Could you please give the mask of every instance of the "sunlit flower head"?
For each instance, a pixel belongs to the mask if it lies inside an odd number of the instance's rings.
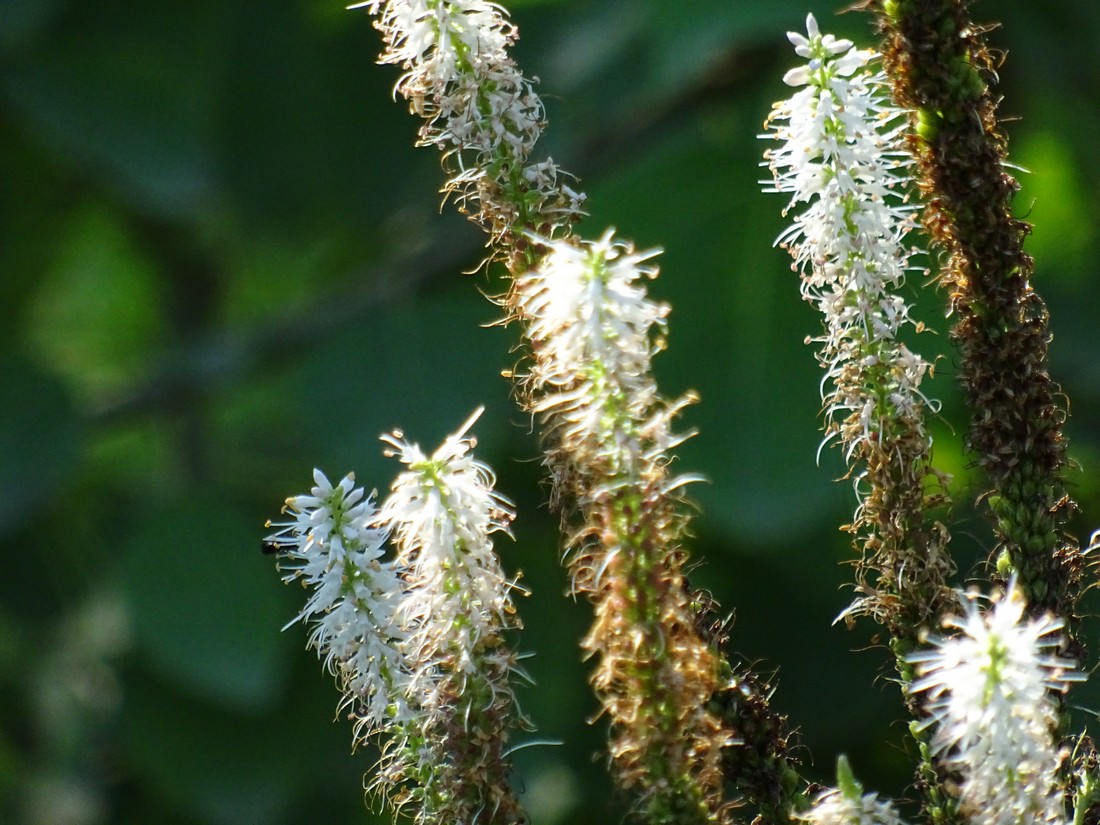
[[[544,415],[553,438],[576,464],[604,467],[605,473],[644,472],[644,465],[680,441],[671,431],[671,418],[689,399],[668,403],[660,397],[651,369],[652,356],[663,347],[668,307],[649,298],[645,283],[657,275],[657,267],[650,263],[660,250],[637,251],[630,243],[615,238],[610,228],[595,242],[537,240],[549,247],[537,268],[515,279],[513,305],[526,327],[525,333],[535,355],[527,380],[531,410]]]
[[[525,821],[508,781],[507,739],[513,728],[527,724],[517,706],[510,680],[517,671],[515,654],[505,642],[504,633],[520,627],[511,596],[516,584],[505,577],[493,546],[493,534],[507,533],[514,513],[511,503],[494,489],[495,477],[491,469],[472,455],[475,440],[467,433],[482,410],[478,411],[430,456],[398,432],[383,436],[389,454],[405,465],[378,513],[378,522],[391,530],[404,591],[395,615],[408,633],[401,646],[411,675],[406,687],[406,700],[419,714],[414,725],[403,727],[384,754],[374,786],[398,805],[416,805],[415,822],[475,822],[481,809],[500,809],[503,822]]]
[[[918,675],[909,690],[925,697],[925,706],[934,727],[933,747],[947,763],[962,773],[961,802],[977,825],[1007,825],[1020,822],[1058,822],[1063,816],[1060,794],[1054,789],[1059,758],[1053,736],[1059,714],[1053,694],[1084,678],[1073,662],[1056,655],[1063,621],[1050,617],[1026,618],[1023,592],[1011,582],[1007,595],[983,611],[977,595],[967,593],[965,616],[948,618],[943,624],[953,634],[929,639],[930,649],[909,655]]]
[[[896,292],[903,283],[913,249],[904,240],[913,223],[912,208],[906,203],[910,160],[904,148],[905,114],[890,103],[885,75],[869,68],[876,53],[855,48],[853,42],[821,34],[812,15],[807,18],[807,34],[788,34],[797,54],[808,61],[783,78],[799,91],[773,107],[765,137],[781,143],[764,154],[773,175],[767,190],[791,194],[788,210],[800,210],[779,240],[791,253],[802,276],[802,296],[820,309],[825,327],[820,358],[834,389],[823,393],[829,424],[826,439],[838,434],[851,452],[882,429],[883,422],[899,413],[911,415],[929,403],[918,387],[930,366],[897,339],[903,326],[911,323],[908,305]]]
[[[812,825],[904,825],[894,805],[872,793],[854,797],[849,796],[836,789],[829,789],[817,798],[808,812],[802,818]]]
[[[505,629],[518,625],[510,594],[515,584],[504,577],[492,540],[493,533],[507,533],[514,513],[511,503],[494,489],[495,477],[491,469],[472,455],[475,440],[467,435],[480,410],[430,456],[398,432],[382,437],[392,455],[407,467],[395,480],[379,514],[379,521],[392,531],[397,553],[396,563],[403,572],[405,592],[397,613],[410,634],[405,646],[414,677],[409,689],[418,695],[409,697],[422,705],[434,702],[434,682],[440,678],[440,665],[464,671],[476,668],[487,638],[497,638]]]

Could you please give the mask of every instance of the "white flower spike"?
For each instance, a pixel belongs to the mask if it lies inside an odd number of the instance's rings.
[[[864,793],[861,785],[856,779],[845,756],[840,756],[837,765],[837,787],[825,791],[815,798],[809,811],[798,817],[811,825],[904,825],[893,803],[888,800],[881,799],[874,793]]]
[[[273,525],[282,528],[267,539],[278,545],[284,582],[299,581],[312,591],[304,608],[290,624],[303,620],[311,626],[308,646],[315,649],[344,695],[341,705],[356,718],[356,742],[361,742],[405,712],[402,696],[408,676],[397,646],[405,635],[395,622],[394,611],[401,588],[390,564],[381,560],[387,533],[375,524],[376,506],[349,474],[334,487],[320,470],[314,470],[314,485],[309,494],[289,498],[284,509],[294,520]]]
[[[855,49],[852,42],[821,34],[812,15],[807,18],[807,35],[788,34],[797,53],[809,61],[786,75],[785,82],[799,89],[791,99],[775,104],[764,137],[782,143],[764,154],[774,177],[765,190],[791,194],[788,210],[806,204],[777,242],[790,249],[796,269],[802,273],[802,296],[821,311],[825,327],[819,358],[834,389],[822,392],[827,416],[826,442],[839,435],[851,456],[865,440],[876,438],[892,416],[910,417],[929,403],[918,387],[930,365],[899,341],[900,329],[911,322],[908,305],[895,292],[903,284],[912,251],[903,241],[913,222],[905,194],[909,184],[909,158],[904,148],[905,114],[890,103],[885,76],[868,68],[876,53]]]
[[[383,437],[388,453],[404,465],[378,515],[377,522],[392,532],[396,552],[395,565],[401,572],[404,593],[395,612],[407,635],[402,645],[410,675],[404,696],[417,715],[414,722],[394,730],[394,737],[384,751],[377,778],[370,786],[387,796],[398,810],[408,807],[417,825],[440,822],[476,822],[482,811],[494,811],[493,822],[527,822],[509,781],[508,737],[514,728],[528,725],[517,704],[510,679],[518,670],[515,653],[505,642],[504,633],[521,627],[510,595],[517,585],[505,577],[493,546],[492,534],[507,533],[514,514],[512,504],[495,490],[493,470],[473,457],[474,439],[467,434],[481,412],[480,408],[430,456],[398,432]]]
[[[919,677],[910,687],[911,693],[924,695],[934,733],[932,743],[945,762],[962,774],[961,803],[974,825],[1015,825],[1020,822],[1056,823],[1064,820],[1061,797],[1056,788],[1059,757],[1053,737],[1059,714],[1052,693],[1065,691],[1071,683],[1085,679],[1074,663],[1057,655],[1063,621],[1050,617],[1026,618],[1022,592],[1012,581],[1007,595],[985,610],[979,609],[977,594],[966,594],[966,616],[949,618],[943,625],[956,634],[929,639],[932,649],[909,655]]]
[[[824,322],[817,359],[825,371],[821,387],[825,423],[822,447],[832,441],[841,445],[858,500],[850,530],[861,555],[856,582],[861,594],[842,616],[870,615],[903,636],[939,615],[951,592],[944,582],[953,564],[945,549],[947,530],[931,522],[928,513],[943,502],[943,478],[931,465],[931,438],[925,426],[925,411],[939,411],[920,387],[932,365],[906,346],[904,333],[922,328],[910,318],[908,305],[900,293],[914,251],[905,239],[913,224],[913,207],[907,203],[911,160],[904,147],[905,114],[890,102],[888,81],[882,73],[871,69],[876,53],[855,48],[852,42],[821,33],[813,16],[807,17],[807,35],[789,33],[789,39],[806,63],[785,75],[786,83],[798,89],[790,99],[774,104],[763,136],[781,144],[764,154],[773,177],[765,190],[790,194],[786,212],[797,210],[792,226],[776,239],[794,258],[793,268],[800,273],[802,298],[816,306]]]

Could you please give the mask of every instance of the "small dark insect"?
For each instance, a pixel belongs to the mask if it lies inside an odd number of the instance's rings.
[[[264,554],[271,555],[278,555],[287,552],[293,544],[289,542],[283,542],[272,539],[263,539],[261,545],[261,549]]]

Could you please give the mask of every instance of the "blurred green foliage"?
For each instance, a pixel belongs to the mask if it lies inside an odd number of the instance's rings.
[[[500,472],[499,488],[518,502],[516,542],[500,549],[534,594],[521,605],[536,686],[520,694],[547,745],[517,751],[518,780],[538,823],[605,823],[622,815],[601,769],[601,732],[577,647],[588,609],[565,598],[555,519],[545,510],[536,439],[499,373],[515,363],[516,329],[492,327],[498,310],[481,296],[502,288],[487,274],[468,276],[483,255],[479,232],[437,204],[438,158],[412,147],[416,124],[390,97],[395,71],[373,65],[379,44],[368,18],[327,0],[195,0],[183,4],[9,0],[0,9],[0,536],[0,821],[31,825],[370,822],[359,784],[373,754],[349,754],[350,726],[332,718],[337,697],[296,627],[280,635],[303,595],[282,585],[258,541],[285,496],[307,489],[313,465],[384,489],[397,468],[382,458],[377,435],[398,425],[428,449],[483,402],[479,453]],[[897,693],[869,629],[830,626],[847,601],[844,522],[854,500],[834,454],[815,466],[819,373],[803,337],[818,331],[783,252],[772,248],[783,202],[759,193],[760,128],[791,56],[783,36],[813,10],[826,28],[872,43],[869,19],[787,0],[669,4],[660,0],[528,0],[514,6],[523,37],[515,53],[528,74],[541,76],[551,122],[544,144],[589,192],[588,236],[611,224],[640,245],[665,248],[655,294],[673,305],[669,348],[656,367],[668,396],[694,387],[703,399],[684,419],[702,434],[684,446],[680,468],[705,473],[693,551],[707,562],[692,574],[737,614],[733,647],[779,677],[774,702],[803,732],[809,774],[827,780],[836,752],[846,751],[867,786],[898,795],[908,782]],[[1007,1],[974,9],[1005,24],[988,37],[1008,55],[1000,73],[1014,161],[1027,168],[1018,206],[1035,224],[1036,283],[1052,310],[1054,373],[1073,402],[1070,429],[1083,536],[1100,520],[1100,340],[1097,336],[1100,165],[1093,144],[1100,127],[1100,14],[1091,0]],[[962,424],[947,334],[931,335],[919,347],[941,355],[932,391],[946,402],[936,426],[938,463],[955,474],[955,544],[966,575],[990,544],[961,444]],[[943,333],[943,295],[923,289],[916,315]]]

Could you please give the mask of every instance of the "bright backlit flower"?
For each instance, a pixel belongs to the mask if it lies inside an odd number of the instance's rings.
[[[668,306],[649,299],[644,282],[656,276],[658,268],[648,263],[660,250],[636,251],[630,243],[615,239],[610,228],[596,242],[552,241],[538,268],[516,278],[511,304],[526,324],[525,332],[535,356],[527,382],[533,412],[544,414],[554,441],[560,443],[562,461],[555,469],[559,486],[579,466],[599,467],[609,482],[617,476],[638,477],[645,475],[645,466],[682,439],[671,432],[671,419],[692,397],[669,403],[660,398],[651,370],[652,356],[662,348]]]
[[[826,441],[839,434],[851,456],[860,442],[877,437],[891,417],[911,418],[928,403],[918,387],[930,365],[897,340],[901,328],[910,322],[908,305],[894,292],[903,284],[912,250],[903,242],[912,225],[911,208],[906,204],[910,159],[904,148],[905,114],[889,102],[886,77],[869,69],[874,52],[855,49],[851,41],[821,35],[812,14],[807,19],[807,36],[789,32],[789,39],[807,63],[787,73],[784,82],[799,88],[792,98],[776,104],[768,120],[769,133],[762,136],[782,143],[764,154],[775,179],[767,190],[791,194],[788,210],[806,204],[778,240],[791,251],[803,280],[802,295],[822,312],[825,328],[820,359],[834,388],[823,395],[829,422]]]
[[[784,81],[798,90],[788,99],[774,105],[762,137],[780,142],[764,154],[773,176],[766,190],[791,195],[785,213],[797,209],[793,224],[777,240],[794,258],[793,268],[800,273],[802,297],[820,310],[824,328],[817,357],[826,374],[821,386],[826,429],[822,445],[835,441],[842,446],[859,502],[850,528],[863,557],[856,572],[860,596],[844,615],[871,614],[898,635],[909,635],[940,612],[941,601],[951,598],[945,582],[954,565],[945,550],[946,530],[928,520],[927,511],[942,502],[940,477],[931,466],[931,440],[924,423],[925,410],[937,411],[938,405],[926,397],[920,385],[932,366],[902,341],[907,326],[919,331],[900,292],[911,264],[906,235],[913,226],[912,207],[906,202],[911,162],[904,144],[906,115],[890,102],[887,78],[870,67],[877,54],[855,48],[852,42],[822,34],[810,14],[806,34],[787,34],[804,64],[786,74]]]
[[[404,590],[396,615],[408,634],[402,645],[410,675],[405,697],[417,714],[415,723],[397,728],[385,749],[373,788],[385,794],[398,809],[409,807],[417,823],[476,822],[483,812],[492,812],[491,821],[518,823],[527,820],[510,786],[507,741],[513,728],[527,724],[519,710],[509,679],[517,672],[516,655],[505,642],[504,633],[521,627],[510,595],[517,585],[504,576],[493,546],[492,534],[506,532],[514,515],[511,503],[495,490],[493,470],[473,457],[474,439],[467,435],[480,410],[429,456],[398,432],[382,437],[392,455],[404,465],[378,515],[378,522],[391,530]]]
[[[341,707],[349,709],[356,719],[357,742],[390,723],[405,710],[402,697],[407,676],[402,658],[396,647],[404,635],[394,622],[395,599],[402,591],[391,565],[380,559],[387,533],[375,524],[376,506],[361,488],[355,487],[353,476],[346,476],[334,487],[320,470],[314,470],[314,485],[309,494],[288,498],[284,509],[294,520],[273,525],[282,528],[267,539],[278,544],[284,582],[298,581],[312,591],[304,608],[290,624],[303,620],[310,625],[309,647],[315,649],[344,695]]]
[[[672,418],[691,396],[670,403],[660,395],[650,368],[653,355],[662,348],[668,307],[649,298],[645,282],[658,274],[651,262],[658,250],[637,251],[608,230],[597,241],[531,239],[546,249],[537,267],[515,279],[508,305],[523,324],[533,357],[524,384],[526,407],[545,421],[547,462],[554,479],[552,502],[566,510],[575,506],[579,525],[570,532],[568,556],[574,591],[592,598],[596,618],[582,646],[599,659],[591,679],[611,724],[611,754],[619,784],[637,794],[640,818],[666,823],[669,809],[684,812],[685,821],[723,822],[721,753],[734,738],[708,704],[718,688],[716,651],[699,635],[682,570],[687,555],[680,545],[685,523],[677,488],[694,479],[670,474],[671,450],[682,438],[672,430]]]
[[[431,707],[437,700],[434,682],[449,677],[449,669],[465,674],[482,664],[487,639],[497,639],[504,630],[518,625],[511,596],[514,585],[502,572],[491,536],[499,532],[507,533],[514,514],[511,503],[494,489],[495,477],[489,467],[473,457],[474,440],[466,434],[476,415],[429,456],[397,432],[383,437],[395,457],[408,468],[397,477],[379,515],[379,521],[392,531],[397,551],[396,565],[402,570],[406,592],[399,607],[400,621],[410,634],[405,644],[411,666],[416,670],[410,689],[419,707]]]
[[[1012,582],[1007,596],[982,612],[976,594],[967,594],[966,615],[943,622],[955,635],[930,639],[932,649],[909,655],[919,674],[909,691],[926,696],[926,707],[935,728],[932,744],[946,764],[962,773],[961,804],[975,825],[1015,825],[1020,822],[1042,823],[1062,821],[1064,814],[1055,779],[1059,758],[1053,736],[1059,713],[1051,692],[1065,691],[1070,683],[1085,679],[1072,662],[1056,655],[1063,621],[1049,617],[1026,619],[1022,593]]]
[[[856,780],[846,757],[842,755],[838,758],[837,771],[837,787],[828,789],[816,796],[809,811],[796,817],[813,825],[904,825],[893,803],[879,798],[877,794],[863,792],[863,786]]]
[[[804,816],[804,820],[812,825],[904,825],[894,805],[872,793],[859,796],[850,796],[836,789],[830,789],[817,798],[809,812]]]

